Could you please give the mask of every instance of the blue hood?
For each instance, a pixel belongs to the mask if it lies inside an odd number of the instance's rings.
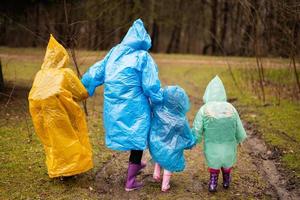
[[[184,90],[179,86],[175,85],[177,86],[168,86],[164,88],[164,104],[168,109],[174,111],[172,112],[179,113],[177,112],[184,114],[187,112],[188,112],[189,108],[190,108],[189,99],[187,95]]]
[[[127,33],[123,39],[121,43],[122,44],[130,47],[137,50],[149,50],[151,47],[151,39],[145,28],[143,23],[141,19],[137,19],[129,29]]]

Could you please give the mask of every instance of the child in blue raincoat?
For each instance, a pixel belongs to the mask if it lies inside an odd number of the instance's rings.
[[[150,102],[154,105],[158,104],[163,100],[163,95],[159,80],[157,67],[154,61],[148,51],[151,46],[151,39],[144,26],[142,21],[138,18],[130,28],[120,44],[111,49],[104,59],[92,65],[83,76],[82,82],[91,97],[97,87],[105,83],[104,92],[104,122],[106,146],[114,150],[126,151],[130,151],[130,153],[125,190],[128,191],[134,190],[142,187],[142,183],[136,181],[136,176],[141,169],[145,167],[145,163],[141,162],[143,152],[147,147],[147,140],[150,128],[151,118]]]
[[[153,107],[153,116],[151,124],[151,128],[149,138],[149,150],[153,160],[156,162],[153,177],[156,181],[160,181],[160,166],[164,169],[162,185],[161,190],[164,192],[170,189],[170,185],[169,183],[172,172],[178,172],[183,171],[185,167],[184,150],[192,148],[195,144],[196,140],[190,129],[186,115],[189,109],[189,99],[184,90],[178,86],[169,86],[164,88],[163,97],[163,103]]]
[[[237,145],[245,140],[247,136],[238,113],[231,103],[227,103],[226,91],[220,78],[217,76],[211,80],[206,89],[203,99],[205,104],[201,107],[196,116],[193,125],[193,133],[198,136],[199,143],[204,137],[204,153],[207,164],[209,168],[210,175],[209,188],[209,192],[215,192],[217,188],[218,176],[221,168],[223,176],[223,186],[226,190],[230,185],[231,175],[230,175],[232,167],[236,161]]]

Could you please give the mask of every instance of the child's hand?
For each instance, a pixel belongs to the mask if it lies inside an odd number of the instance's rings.
[[[192,150],[196,148],[196,145],[194,145],[189,149]]]

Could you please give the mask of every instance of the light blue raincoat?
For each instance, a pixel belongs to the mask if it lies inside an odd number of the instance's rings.
[[[149,138],[149,147],[150,153],[154,161],[164,168],[172,172],[176,171],[178,172],[184,170],[185,166],[184,149],[188,149],[195,145],[196,139],[192,133],[187,120],[186,115],[189,109],[189,101],[188,97],[185,92],[181,87],[177,86],[169,86],[164,89],[164,98],[163,103],[153,107],[153,118],[151,124],[151,128]]]
[[[237,144],[240,143],[247,137],[238,113],[234,107],[230,103],[226,102],[227,100],[225,89],[222,82],[217,75],[213,80],[211,80],[207,87],[204,95],[203,100],[205,104],[201,107],[196,116],[193,125],[193,130],[194,134],[198,136],[199,143],[202,139],[202,135],[204,138],[204,152],[207,163],[209,167],[214,169],[218,169],[222,167],[227,168],[232,167],[236,160],[237,148]]]
[[[82,82],[91,97],[94,94],[95,88],[105,83],[104,92],[104,125],[106,134],[105,138],[107,147],[116,150],[143,150],[147,148],[147,139],[149,132],[151,119],[150,106],[150,102],[154,105],[160,103],[163,98],[163,93],[160,84],[157,67],[154,61],[148,52],[147,52],[151,46],[151,41],[150,37],[145,29],[142,21],[139,19],[134,22],[132,26],[128,31],[122,42],[116,46],[106,55],[104,59],[96,63],[83,75]]]

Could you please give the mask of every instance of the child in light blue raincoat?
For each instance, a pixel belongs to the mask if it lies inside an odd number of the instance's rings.
[[[203,136],[204,140],[204,152],[207,164],[209,168],[210,175],[209,190],[211,192],[215,192],[217,188],[218,176],[221,168],[223,176],[223,186],[226,190],[229,186],[231,178],[230,173],[232,167],[236,161],[237,145],[245,140],[247,137],[238,113],[232,104],[228,103],[224,86],[220,78],[217,76],[211,80],[206,89],[203,99],[205,104],[201,107],[196,116],[193,125],[193,133],[198,136],[198,141],[201,142]]]
[[[169,183],[172,172],[178,172],[183,171],[185,167],[184,150],[192,148],[196,144],[196,139],[190,129],[186,115],[189,109],[189,99],[184,90],[178,86],[169,86],[164,88],[163,97],[163,103],[153,107],[153,116],[151,124],[151,128],[149,138],[149,150],[153,160],[156,162],[153,177],[156,181],[160,181],[160,166],[164,169],[162,185],[162,190],[163,192],[167,191],[170,187]]]

